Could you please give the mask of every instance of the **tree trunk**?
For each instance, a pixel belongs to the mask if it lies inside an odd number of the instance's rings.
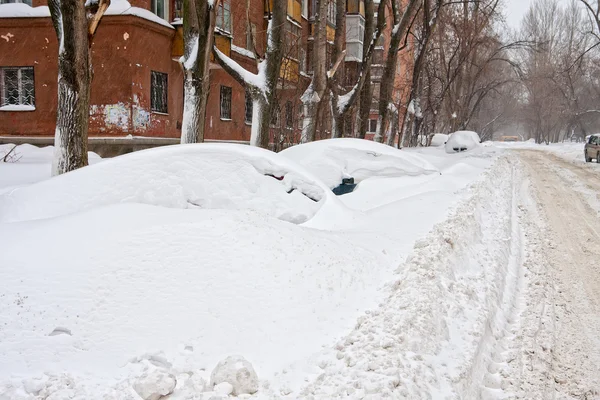
[[[317,0],[317,11],[314,24],[314,36],[312,57],[313,75],[311,82],[301,98],[303,105],[304,118],[301,139],[301,143],[310,142],[316,140],[317,122],[317,116],[327,88],[327,67],[326,63],[327,39],[327,12],[328,0]]]
[[[216,19],[216,14],[219,4],[218,0],[211,6],[204,0],[184,0],[184,17],[183,21],[185,48],[183,57],[181,61],[184,72],[184,107],[182,124],[181,143],[200,143],[204,141],[204,134],[207,102],[209,91],[209,76],[210,56],[213,44]]]
[[[283,57],[283,49],[282,45],[284,28],[287,21],[287,2],[281,1],[274,1],[272,10],[269,16],[267,32],[267,49],[264,59],[257,59],[258,74],[254,74],[246,70],[240,65],[213,46],[213,53],[218,63],[237,81],[249,91],[253,101],[253,120],[251,132],[251,145],[268,148],[270,140],[270,124],[272,117],[272,112],[276,110],[276,87],[279,79],[281,65]]]
[[[398,59],[398,52],[402,42],[410,26],[411,21],[421,2],[417,0],[409,0],[404,10],[402,17],[400,15],[401,0],[392,0],[392,6],[394,17],[394,26],[392,32],[388,53],[381,82],[379,105],[378,109],[379,113],[377,131],[373,140],[382,143],[389,123],[389,105],[391,104],[394,87],[393,83],[396,72]]]
[[[77,0],[49,0],[48,4],[54,28],[56,32],[59,45],[58,64],[58,101],[54,156],[52,166],[52,175],[59,175],[88,165],[88,154],[87,150],[89,115],[90,90],[93,74],[90,47],[97,28],[104,13],[110,4],[109,0],[102,0],[86,7],[85,3]]]
[[[90,89],[92,74],[88,40],[88,30],[86,12],[83,2],[75,0],[49,0],[49,6],[59,45],[58,70],[58,96],[57,119],[55,134],[55,148],[52,169],[52,175],[59,175],[88,165],[87,143]]]
[[[372,100],[371,74],[369,69],[367,73],[366,80],[363,86],[360,97],[359,117],[360,125],[358,138],[365,139],[368,127]],[[365,14],[366,16],[363,43],[366,43],[368,38],[372,38],[373,36],[375,26],[374,17],[374,4],[373,0],[365,0]],[[368,50],[367,47],[363,47],[363,57],[365,57]]]

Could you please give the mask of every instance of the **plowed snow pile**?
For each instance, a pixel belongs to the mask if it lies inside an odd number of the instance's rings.
[[[496,149],[482,147],[470,153],[447,155],[443,148],[402,151],[343,141],[322,146],[335,148],[330,159],[345,162],[324,165],[321,171],[333,166],[337,177],[349,171],[362,177],[360,190],[338,198],[313,174],[285,157],[264,150],[228,145],[173,146],[105,160],[93,166],[0,194],[0,266],[0,399],[132,399],[214,400],[247,399],[425,398],[433,395],[468,396],[470,377],[477,380],[501,333],[514,282],[511,273],[516,237],[511,228],[514,214],[510,163],[497,157]],[[495,162],[499,162],[482,182],[480,178]],[[19,172],[19,162],[9,168]],[[7,166],[0,163],[0,176]]]
[[[307,221],[326,203],[336,201],[329,190],[295,164],[270,152],[257,148],[239,145],[204,144],[187,146],[174,146],[137,152],[105,161],[95,165],[27,187],[14,190],[0,197],[0,223],[53,217],[115,203],[140,203],[175,208],[251,209],[289,222],[301,223]]]
[[[354,177],[356,184],[370,177],[390,177],[413,176],[435,173],[437,169],[425,159],[412,153],[395,149],[389,146],[370,141],[357,139],[333,139],[318,141],[288,148],[280,153],[284,156],[302,165],[323,181],[328,187],[333,188],[341,184],[343,178]]]

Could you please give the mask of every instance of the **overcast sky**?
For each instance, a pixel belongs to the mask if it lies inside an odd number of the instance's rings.
[[[517,29],[519,26],[522,18],[526,12],[533,0],[506,0],[506,7],[505,11],[507,18],[507,22],[511,28]]]

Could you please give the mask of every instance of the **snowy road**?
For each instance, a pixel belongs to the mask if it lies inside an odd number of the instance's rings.
[[[596,165],[578,165],[546,152],[521,150],[517,152],[523,166],[525,197],[521,199],[523,214],[522,223],[526,241],[524,263],[527,285],[522,290],[520,328],[515,329],[515,339],[511,345],[516,356],[512,365],[513,398],[568,399],[600,399],[600,219],[598,213],[598,201],[600,193],[600,179]]]

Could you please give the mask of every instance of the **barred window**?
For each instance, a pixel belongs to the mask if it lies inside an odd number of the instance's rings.
[[[287,101],[286,103],[286,107],[285,111],[286,111],[285,117],[286,127],[289,128],[293,128],[293,120],[294,118],[293,105],[291,101]]]
[[[220,119],[231,120],[231,109],[232,93],[232,89],[233,88],[221,85],[220,94]]]
[[[163,113],[168,113],[168,74],[154,71],[151,71],[151,111]]]
[[[250,93],[246,90],[245,97],[245,122],[249,124],[253,123],[252,122],[253,112],[253,104],[252,99]]]
[[[222,31],[228,33],[232,33],[231,6],[231,0],[222,0],[219,5],[217,12],[216,19],[216,27]]]
[[[34,67],[0,67],[0,106],[17,105],[35,106],[34,73]]]

